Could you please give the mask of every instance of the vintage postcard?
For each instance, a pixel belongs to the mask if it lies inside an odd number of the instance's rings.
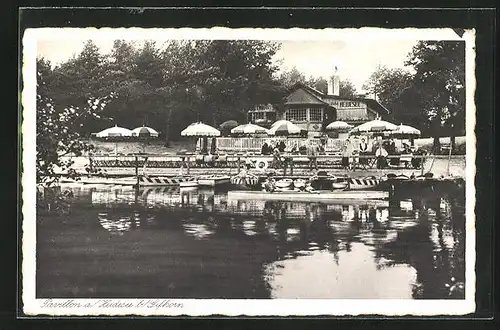
[[[399,316],[462,315],[475,312],[475,51],[475,31],[446,29],[297,29],[233,29],[217,27],[204,29],[78,28],[27,28],[22,39],[22,312],[28,316],[164,315],[169,316],[259,316],[376,315]]]

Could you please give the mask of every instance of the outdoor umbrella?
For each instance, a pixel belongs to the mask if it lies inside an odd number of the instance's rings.
[[[390,135],[395,136],[407,137],[412,136],[420,136],[421,132],[421,131],[411,126],[400,124],[396,130],[390,132]]]
[[[181,136],[203,137],[203,141],[201,151],[204,153],[209,152],[207,151],[208,145],[208,141],[207,137],[213,137],[220,136],[221,132],[215,128],[211,126],[204,124],[200,122],[196,122],[191,124],[181,132]]]
[[[286,120],[278,120],[272,124],[271,127],[272,127],[286,123],[291,123],[290,121]]]
[[[181,136],[188,136],[209,137],[219,136],[221,135],[220,131],[213,127],[202,123],[201,122],[197,122],[191,124],[181,132]]]
[[[227,120],[219,125],[219,129],[222,130],[231,130],[233,128],[238,126],[240,124],[237,121],[233,120]]]
[[[232,129],[231,128],[231,133],[236,134],[247,134],[266,133],[267,129],[263,127],[253,124],[249,123],[249,124],[240,125]]]
[[[132,130],[132,136],[145,137],[158,137],[159,133],[155,130],[149,127],[141,126],[143,127],[138,127]]]
[[[280,120],[273,124],[269,130],[267,131],[268,135],[285,135],[298,134],[301,132],[301,128],[289,121],[284,120]]]
[[[349,131],[349,134],[352,135],[367,133],[383,133],[397,130],[398,126],[389,122],[378,119],[377,119],[365,123],[358,126]]]
[[[108,137],[127,136],[132,136],[132,131],[128,129],[120,127],[116,126],[104,130],[96,134],[96,137],[102,138],[103,137]]]
[[[343,130],[347,130],[352,128],[354,126],[342,121],[335,121],[326,126],[326,130],[338,131]]]

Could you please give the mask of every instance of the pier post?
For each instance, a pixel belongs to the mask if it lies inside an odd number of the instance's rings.
[[[139,172],[138,168],[139,168],[138,160],[138,156],[135,156],[135,169],[136,183],[136,187],[139,187]]]
[[[421,176],[423,176],[424,172],[425,159],[425,155],[423,153],[421,156]]]
[[[89,169],[90,173],[89,174],[93,173],[93,159],[91,155],[89,155]]]
[[[189,160],[189,156],[186,156],[182,158],[183,166],[185,165],[187,174],[190,174]]]

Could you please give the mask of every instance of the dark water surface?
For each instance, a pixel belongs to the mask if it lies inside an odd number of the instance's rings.
[[[375,203],[359,201],[352,205],[313,203],[230,200],[225,192],[195,190],[187,191],[156,189],[141,190],[138,195],[132,188],[103,186],[62,187],[73,191],[75,197],[68,215],[39,214],[37,218],[37,297],[182,298],[371,298],[420,299],[449,298],[449,286],[465,280],[465,236],[464,191],[453,194],[441,193]]]

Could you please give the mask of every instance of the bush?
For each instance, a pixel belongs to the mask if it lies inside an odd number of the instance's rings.
[[[69,215],[71,208],[71,203],[74,197],[72,192],[69,190],[63,190],[58,186],[53,186],[49,187],[39,186],[37,190],[37,200],[36,207],[38,212],[41,212],[59,215]]]

